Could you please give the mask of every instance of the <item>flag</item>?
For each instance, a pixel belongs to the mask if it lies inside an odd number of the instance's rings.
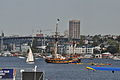
[[[58,18],[57,21],[60,21]]]

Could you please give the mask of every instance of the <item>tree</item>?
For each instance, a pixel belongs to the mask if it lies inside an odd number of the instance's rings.
[[[100,39],[101,35],[95,35],[93,38],[93,42],[92,46],[97,46],[103,41]]]
[[[107,49],[107,51],[111,53],[112,54],[119,52],[118,51],[116,47],[114,46],[108,46]]]
[[[117,52],[120,52],[119,42],[114,40],[108,39],[107,42],[108,45],[113,46],[117,49]]]
[[[100,47],[102,49],[106,46],[103,44],[101,44]]]
[[[120,42],[120,36],[118,36],[116,40],[119,42]]]
[[[94,52],[94,54],[100,54],[101,52],[99,50],[95,49],[93,50]]]

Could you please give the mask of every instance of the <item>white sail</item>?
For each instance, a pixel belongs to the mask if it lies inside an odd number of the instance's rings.
[[[26,62],[30,63],[34,63],[34,59],[33,54],[31,48],[29,48],[29,52],[28,53]]]

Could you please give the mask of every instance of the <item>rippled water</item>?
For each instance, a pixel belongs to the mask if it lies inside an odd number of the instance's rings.
[[[0,68],[15,68],[17,71],[16,80],[20,80],[21,76],[20,70],[23,69],[27,71],[33,70],[35,65],[39,66],[37,67],[37,71],[43,71],[44,73],[45,80],[73,80],[120,80],[120,71],[115,71],[117,72],[113,73],[110,71],[88,71],[88,70],[84,68],[89,65],[73,64],[52,64],[44,62],[44,59],[36,59],[35,64],[29,64],[25,63],[25,59],[21,59],[16,57],[0,57]],[[82,62],[86,63],[93,62],[106,63],[110,63],[113,65],[107,65],[107,67],[120,67],[120,61],[115,61],[111,59],[92,59],[94,60],[86,59],[82,59]]]

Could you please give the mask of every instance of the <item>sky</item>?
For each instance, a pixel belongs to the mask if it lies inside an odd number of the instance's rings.
[[[31,35],[41,30],[44,34],[53,34],[54,31],[55,33],[55,26],[58,18],[60,19],[58,27],[58,31],[62,34],[65,30],[69,30],[69,20],[80,20],[80,34],[83,35],[95,35],[99,34],[106,35],[110,34],[113,35],[119,35],[120,33],[120,21],[120,0],[0,0],[0,32],[4,31],[5,35]]]

